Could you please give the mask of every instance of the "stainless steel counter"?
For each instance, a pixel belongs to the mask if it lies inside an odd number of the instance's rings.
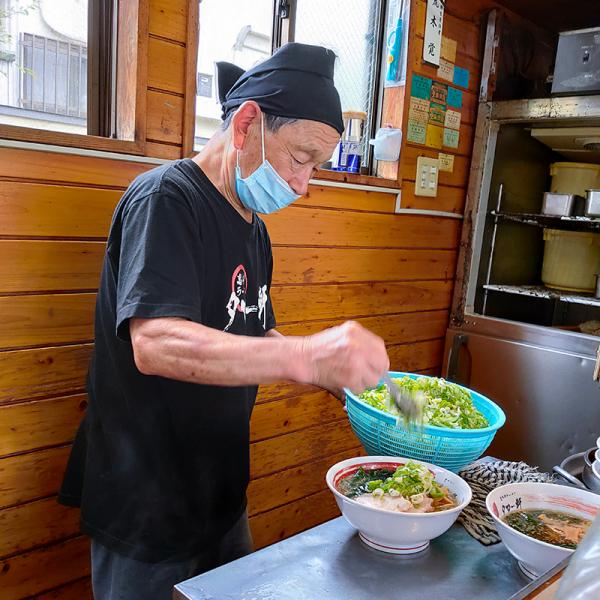
[[[448,532],[432,542],[430,548],[422,553],[406,557],[381,553],[363,544],[352,527],[340,517],[233,562],[177,585],[174,600],[330,600],[387,599],[428,600],[439,598],[446,600],[506,600],[530,582],[520,571],[516,562],[502,544],[485,547],[468,535],[461,525],[456,525]]]

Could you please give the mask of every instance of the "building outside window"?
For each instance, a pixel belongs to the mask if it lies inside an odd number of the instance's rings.
[[[0,0],[0,123],[73,133],[87,134],[87,70],[88,0]]]

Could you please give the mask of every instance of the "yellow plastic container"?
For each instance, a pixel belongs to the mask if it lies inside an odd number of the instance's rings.
[[[548,287],[577,292],[589,292],[595,290],[595,274],[600,272],[600,233],[564,231],[551,229],[545,229],[544,234],[544,254],[542,272],[542,281]]]
[[[550,174],[552,178],[550,191],[555,193],[574,194],[586,197],[586,190],[600,187],[600,165],[572,162],[557,162],[550,165]]]

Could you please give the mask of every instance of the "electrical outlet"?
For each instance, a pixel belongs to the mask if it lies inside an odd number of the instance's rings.
[[[422,156],[417,158],[417,163],[415,187],[415,196],[426,196],[433,197],[437,196],[439,165],[438,159],[437,159]]]

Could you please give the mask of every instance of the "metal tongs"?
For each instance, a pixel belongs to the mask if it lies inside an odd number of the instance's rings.
[[[386,372],[381,379],[388,389],[390,396],[400,413],[398,423],[400,422],[400,418],[404,417],[405,423],[414,423],[421,425],[422,423],[423,409],[425,397],[422,392],[416,392],[407,390],[393,382]]]

